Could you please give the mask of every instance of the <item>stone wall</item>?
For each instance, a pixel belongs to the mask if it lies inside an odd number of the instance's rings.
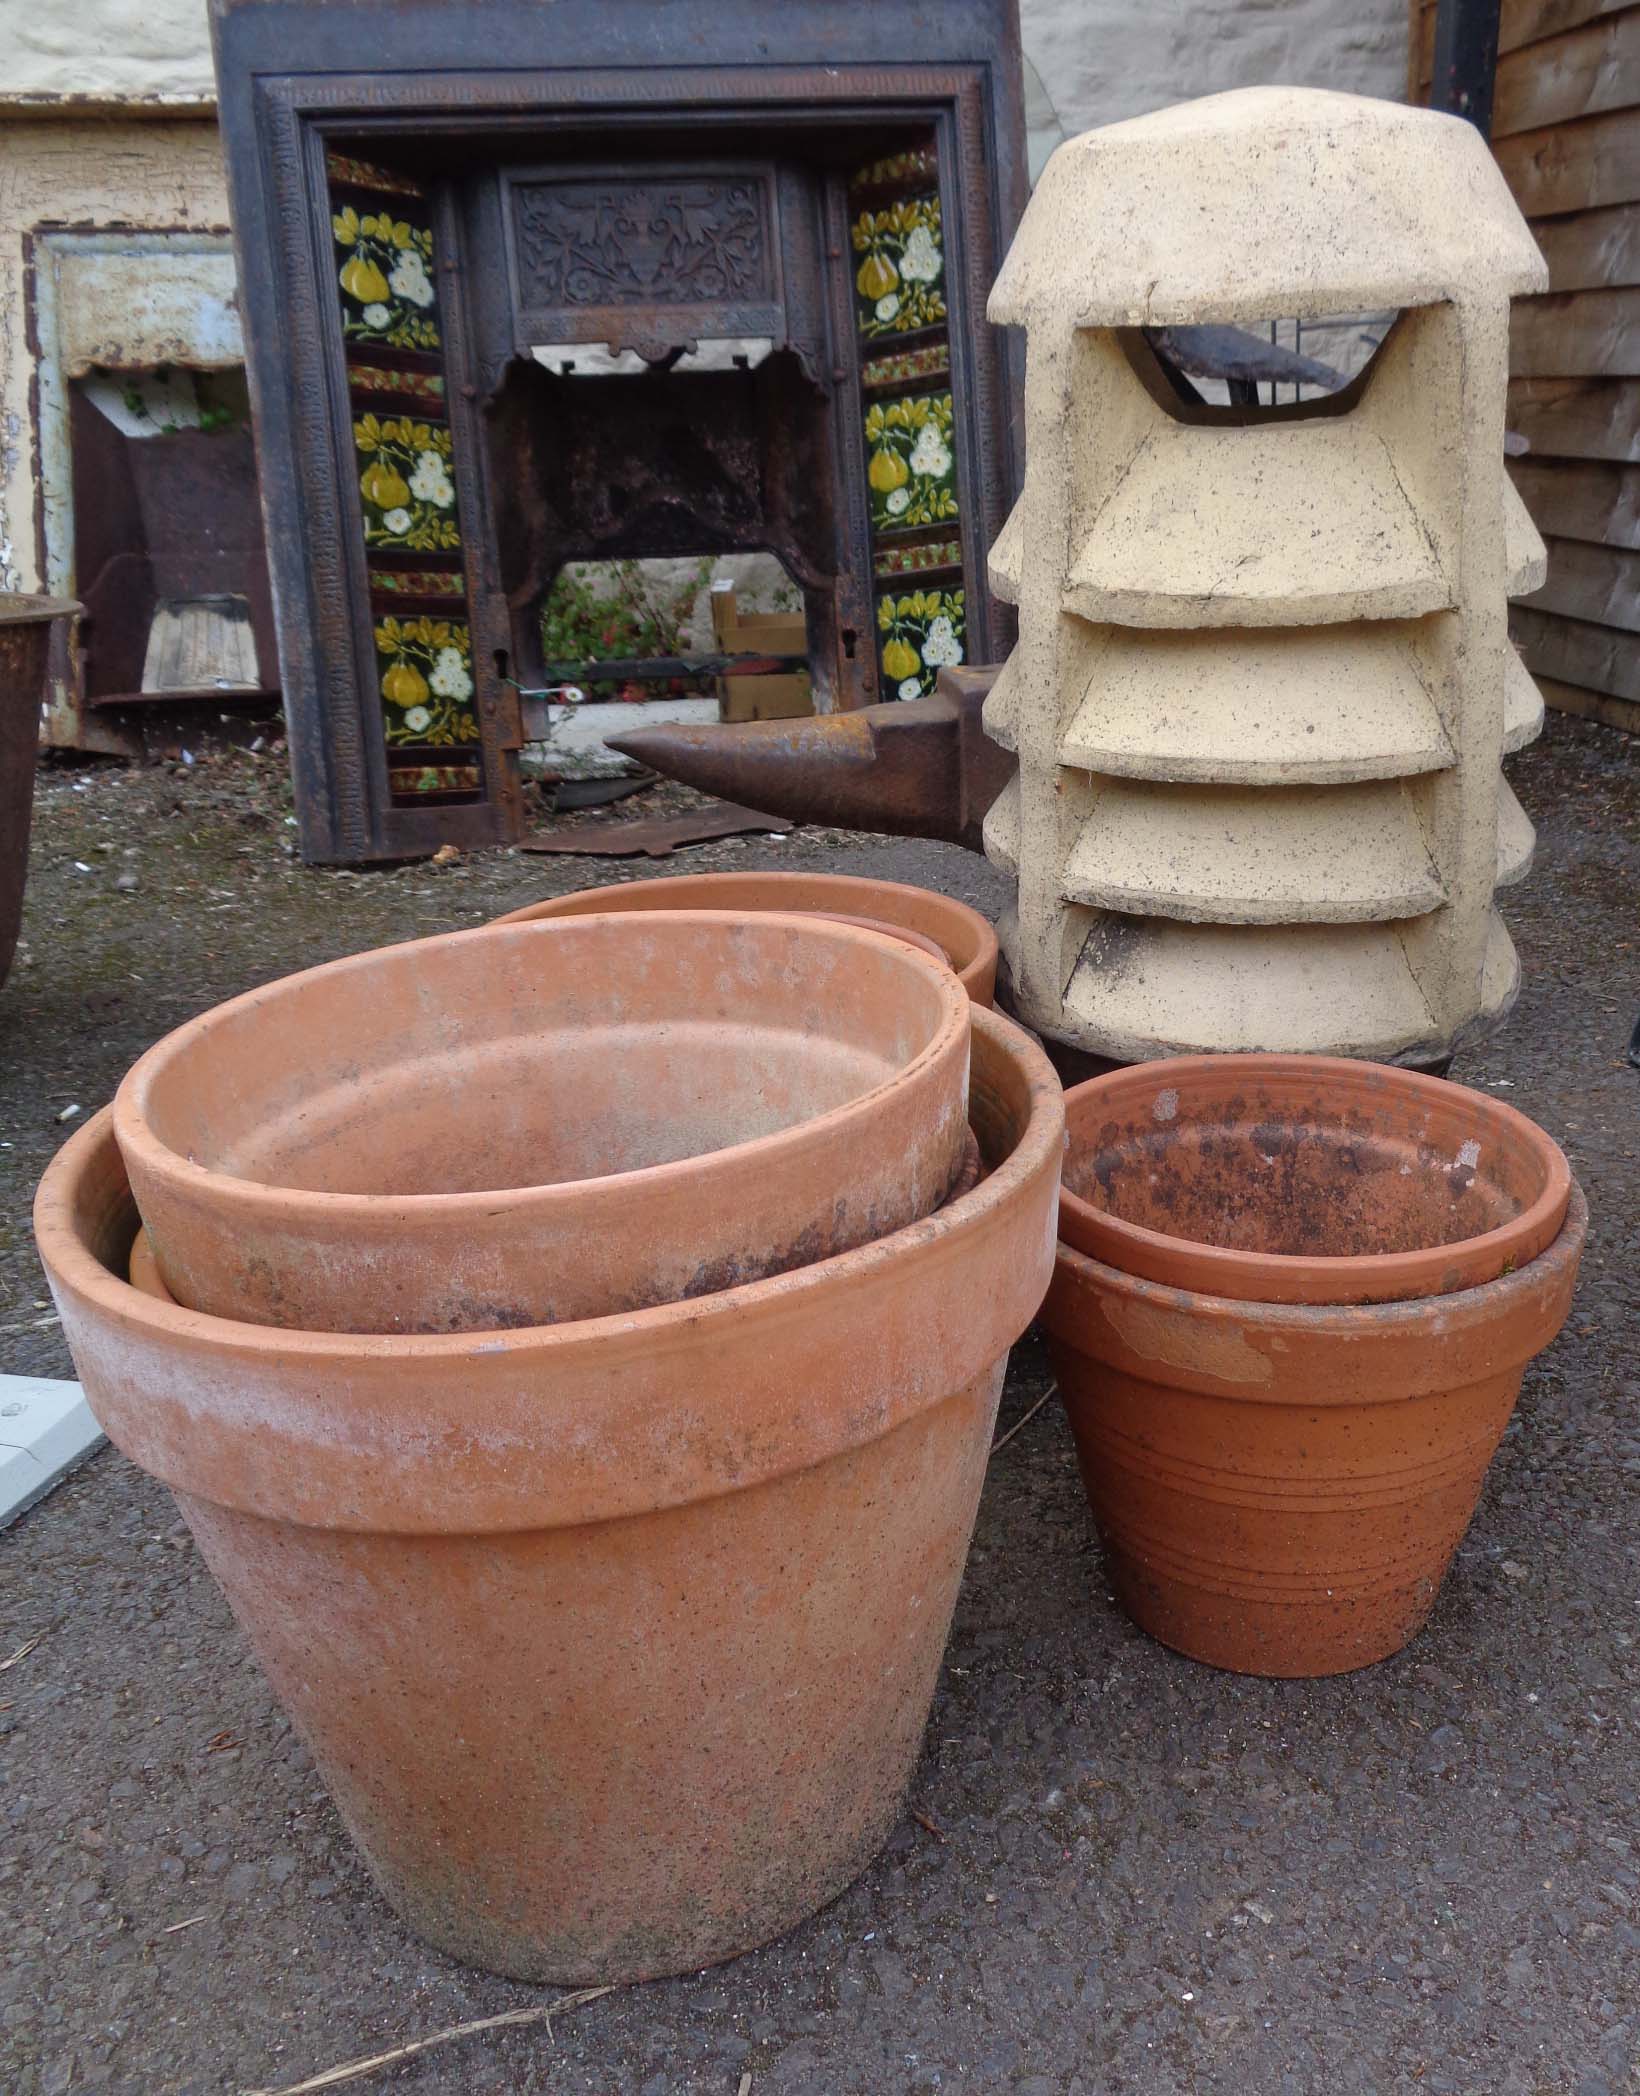
[[[1405,0],[1147,0],[1021,0],[1022,40],[1044,88],[1044,128],[1056,121],[1067,135],[1201,94],[1253,84],[1304,83],[1401,99],[1405,91],[1408,15]],[[0,102],[17,98],[120,99],[189,103],[212,98],[213,83],[204,0],[80,0],[78,5],[19,7],[8,33],[7,75]]]
[[[1409,19],[1405,0],[1151,0],[1139,7],[1127,0],[1021,0],[1022,37],[1027,58],[1038,77],[1032,85],[1033,140],[1072,134],[1199,96],[1252,85],[1300,84],[1403,100],[1406,89]]]
[[[7,68],[3,100],[90,102],[125,101],[176,106],[212,104],[215,92],[205,0],[48,0],[42,5],[20,5],[12,10],[7,32]]]

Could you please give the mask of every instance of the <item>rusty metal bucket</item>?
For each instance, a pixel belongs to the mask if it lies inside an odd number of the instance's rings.
[[[8,975],[20,927],[27,869],[40,705],[43,696],[53,621],[77,612],[80,607],[72,601],[35,596],[0,595],[0,986]]]

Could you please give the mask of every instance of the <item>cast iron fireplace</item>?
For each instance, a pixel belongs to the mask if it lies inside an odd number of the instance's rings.
[[[802,591],[816,709],[845,709],[925,691],[946,662],[998,659],[1009,609],[990,598],[984,556],[1015,498],[1020,467],[1015,354],[984,322],[984,298],[1025,196],[1017,28],[1013,0],[823,5],[814,0],[558,0],[329,5],[326,0],[216,0],[216,52],[302,846],[309,860],[358,861],[515,837],[522,828],[520,695],[542,677],[541,605],[567,560],[772,550]]]

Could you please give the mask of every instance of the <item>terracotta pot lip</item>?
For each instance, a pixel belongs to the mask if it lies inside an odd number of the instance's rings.
[[[1479,1103],[1478,1122],[1511,1128],[1544,1164],[1544,1187],[1538,1196],[1512,1221],[1478,1235],[1395,1253],[1351,1255],[1296,1255],[1251,1252],[1156,1231],[1112,1215],[1061,1184],[1061,1209],[1089,1237],[1102,1240],[1105,1251],[1131,1250],[1149,1271],[1183,1257],[1225,1281],[1240,1280],[1246,1292],[1224,1300],[1314,1308],[1358,1306],[1368,1297],[1376,1307],[1396,1300],[1397,1285],[1417,1286],[1420,1274],[1461,1257],[1478,1264],[1509,1257],[1509,1247],[1552,1227],[1557,1211],[1563,1219],[1574,1184],[1569,1161],[1555,1140],[1516,1107],[1459,1083],[1360,1058],[1270,1053],[1162,1057],[1089,1079],[1066,1091],[1068,1155],[1076,1154],[1074,1126],[1077,1109],[1102,1087],[1109,1089],[1138,1071],[1177,1080],[1182,1091],[1197,1077],[1241,1071],[1251,1080],[1320,1077],[1359,1086],[1365,1077],[1386,1081],[1409,1097],[1437,1101],[1458,1095]]]
[[[740,871],[646,877],[627,882],[607,883],[521,906],[490,921],[494,925],[543,920],[548,917],[598,914],[555,907],[603,889],[643,888],[660,893],[716,883],[766,885],[772,889],[825,888],[840,905],[852,903],[860,906],[849,914],[881,915],[868,906],[870,899],[901,888],[926,898],[929,906],[963,927],[973,943],[965,953],[946,948],[950,964],[965,982],[995,965],[1000,950],[996,929],[983,913],[958,898],[913,883],[882,881],[866,876],[784,869],[765,872]],[[792,914],[823,910],[823,906],[791,904]],[[703,897],[696,907],[708,909],[716,907]],[[758,915],[785,913],[779,908]]]
[[[1535,1258],[1505,1274],[1462,1290],[1379,1303],[1317,1304],[1255,1301],[1158,1283],[1119,1269],[1060,1241],[1056,1254],[1056,1279],[1125,1299],[1160,1313],[1270,1335],[1272,1341],[1330,1339],[1358,1344],[1380,1338],[1405,1341],[1438,1326],[1442,1340],[1462,1328],[1495,1323],[1510,1312],[1514,1299],[1528,1300],[1554,1268],[1581,1253],[1590,1211],[1576,1178],[1571,1181],[1566,1218],[1556,1236]],[[1067,1323],[1051,1315],[1052,1296],[1043,1318],[1054,1337],[1075,1348],[1077,1336]],[[1234,1392],[1252,1403],[1282,1402],[1261,1385]],[[1301,1404],[1323,1406],[1331,1400],[1324,1390],[1307,1389]],[[1176,1380],[1169,1369],[1158,1380]]]
[[[993,1051],[1043,1066],[1031,1070],[1033,1105],[1016,1147],[971,1189],[925,1218],[877,1240],[800,1268],[683,1301],[550,1325],[438,1334],[330,1333],[245,1323],[158,1302],[103,1264],[72,1227],[75,1187],[114,1140],[112,1105],[100,1110],[58,1150],[39,1183],[34,1206],[34,1234],[52,1273],[102,1313],[157,1340],[189,1336],[227,1354],[278,1355],[343,1367],[392,1357],[413,1365],[455,1365],[479,1355],[570,1354],[618,1344],[649,1350],[656,1340],[685,1333],[709,1342],[714,1329],[797,1304],[817,1293],[850,1287],[923,1243],[932,1246],[963,1234],[990,1212],[1006,1207],[1062,1150],[1061,1116],[1041,1110],[1046,1095],[1060,1096],[1057,1082],[1035,1042],[1000,1016],[975,1008],[971,1022]],[[485,936],[489,928],[449,936]]]
[[[800,912],[683,911],[599,912],[507,925],[501,921],[347,955],[243,993],[187,1020],[145,1051],[121,1081],[111,1106],[122,1154],[151,1173],[223,1207],[263,1211],[272,1200],[289,1214],[311,1214],[343,1227],[352,1218],[379,1222],[389,1211],[408,1225],[527,1208],[593,1202],[611,1189],[638,1196],[651,1187],[659,1194],[697,1174],[715,1158],[733,1157],[739,1166],[779,1168],[783,1154],[798,1145],[825,1144],[853,1124],[875,1114],[889,1094],[933,1067],[970,1022],[971,1004],[949,967],[892,936]],[[438,1193],[321,1191],[223,1173],[180,1154],[152,1132],[146,1112],[148,1091],[171,1057],[218,1023],[278,989],[327,972],[361,969],[382,955],[416,947],[506,936],[558,936],[565,928],[612,922],[624,927],[767,924],[903,955],[939,992],[946,1009],[928,1042],[891,1076],[841,1105],[746,1142],[628,1171],[532,1185]]]
[[[147,1299],[124,1277],[136,1215],[107,1110],[72,1137],[49,1166],[34,1204],[37,1240],[93,1410],[122,1452],[175,1490],[272,1520],[355,1533],[489,1533],[587,1525],[743,1491],[878,1441],[995,1365],[1037,1310],[1052,1273],[1057,1178],[1063,1143],[1062,1092],[1038,1045],[1006,1021],[982,1012],[976,1020],[971,1118],[997,1168],[942,1211],[862,1248],[711,1296],[559,1326],[408,1336],[307,1332],[221,1320]]]
[[[896,926],[887,920],[858,913],[813,910],[793,914],[809,916],[819,921],[845,924],[905,943],[939,961],[941,965],[956,973],[954,964],[948,951],[932,938],[907,926]],[[760,914],[772,915],[781,913],[769,912]]]

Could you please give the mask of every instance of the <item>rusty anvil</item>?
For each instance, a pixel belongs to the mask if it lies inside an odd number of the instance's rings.
[[[1015,771],[1017,759],[985,736],[980,712],[999,666],[941,669],[933,695],[830,714],[728,724],[651,726],[604,738],[607,746],[657,771],[739,805],[804,822],[944,840],[981,852],[983,817]]]

